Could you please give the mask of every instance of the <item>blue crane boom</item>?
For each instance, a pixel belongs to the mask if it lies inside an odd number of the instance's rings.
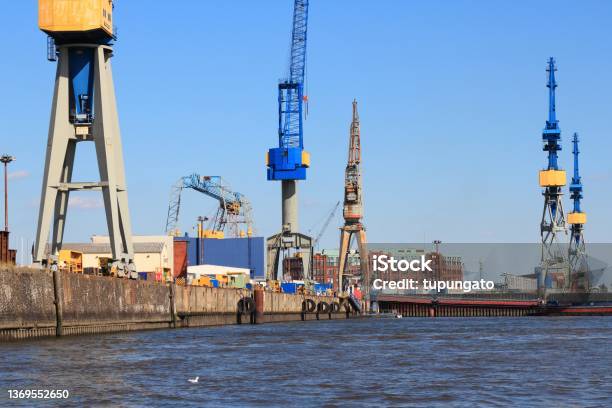
[[[288,77],[280,82],[278,86],[278,100],[279,122],[278,135],[279,139],[278,148],[269,149],[267,157],[267,180],[306,180],[306,169],[310,163],[310,157],[303,147],[303,103],[305,99],[304,90],[304,84],[306,57],[308,11],[308,0],[295,0],[294,4],[293,23],[291,42],[291,51]]]
[[[547,86],[549,89],[549,111],[548,118],[543,134],[543,139],[544,145],[543,150],[548,152],[548,170],[558,170],[558,154],[557,152],[561,150],[560,139],[560,132],[559,123],[556,117],[556,113],[555,92],[557,85],[555,78],[555,73],[556,69],[554,59],[551,57],[548,62],[547,73],[548,71],[548,79]]]
[[[184,189],[191,189],[204,194],[218,201],[219,205],[217,214],[212,221],[212,229],[215,231],[222,231],[229,226],[230,232],[237,236],[241,235],[238,224],[246,224],[247,234],[251,234],[253,230],[252,211],[250,202],[243,194],[233,191],[225,181],[219,176],[203,176],[194,173],[194,174],[180,178],[172,189],[166,225],[166,233],[170,234],[174,234],[178,224],[181,200],[181,194]]]

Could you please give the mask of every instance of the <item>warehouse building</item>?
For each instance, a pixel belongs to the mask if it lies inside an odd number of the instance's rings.
[[[251,279],[265,277],[265,262],[264,237],[226,238],[222,239],[208,238],[197,238],[186,235],[182,237],[174,237],[174,278],[186,275],[188,266],[203,265],[215,265],[249,269]]]
[[[173,272],[173,242],[172,237],[164,236],[133,236],[134,254],[134,262],[138,272],[147,273],[166,274],[171,277]],[[90,243],[64,243],[61,249],[74,251],[82,253],[82,264],[84,272],[95,273],[100,267],[100,260],[111,256],[110,240],[108,236],[93,236]]]
[[[313,278],[316,282],[325,283],[333,283],[333,280],[337,278],[339,261],[339,249],[323,249],[322,251],[314,254],[313,259],[313,266],[312,270]],[[360,271],[360,258],[358,253],[351,251],[348,256],[347,264],[345,273],[348,275],[359,275]]]

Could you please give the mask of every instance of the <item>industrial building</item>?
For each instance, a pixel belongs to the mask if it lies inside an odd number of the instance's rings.
[[[503,287],[507,290],[511,291],[528,292],[535,292],[537,289],[537,280],[535,277],[525,276],[519,276],[508,273],[502,274],[504,280]]]
[[[139,236],[135,235],[133,239],[135,257],[134,258],[138,273],[155,273],[159,276],[165,276],[167,279],[172,277],[174,265],[173,242],[172,237],[164,236]],[[72,251],[82,254],[82,268],[85,273],[98,273],[105,259],[111,259],[112,252],[110,244],[110,238],[107,236],[97,236],[93,235],[90,243],[63,243],[62,250]],[[50,249],[47,245],[47,251]]]
[[[16,250],[9,249],[9,231],[0,231],[0,264],[10,264],[14,265],[16,260]]]
[[[404,279],[412,279],[420,282],[425,279],[439,281],[462,281],[464,277],[464,271],[465,269],[462,257],[445,255],[437,249],[429,252],[423,249],[407,247],[390,247],[369,252],[370,260],[375,255],[386,255],[395,259],[408,261],[419,260],[423,257],[427,260],[431,260],[430,266],[433,271],[410,271],[404,272],[397,270],[377,271],[373,272],[373,278],[388,281],[398,281]]]
[[[264,278],[265,270],[264,237],[227,238],[223,239],[207,238],[197,238],[186,235],[182,237],[169,237],[174,239],[174,277],[185,276],[188,267],[198,265],[215,265],[249,269],[251,279]]]
[[[195,265],[187,267],[186,284],[198,286],[219,287],[242,288],[250,287],[250,269],[233,267],[220,265]]]
[[[322,251],[314,254],[313,259],[313,280],[323,283],[333,283],[338,273],[339,261],[339,249],[323,249]],[[347,275],[358,275],[360,271],[360,258],[358,254],[354,252],[348,253],[346,271]]]

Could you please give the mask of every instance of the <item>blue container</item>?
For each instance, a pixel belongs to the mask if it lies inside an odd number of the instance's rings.
[[[202,239],[194,238],[187,236],[174,238],[178,241],[187,241],[187,257],[188,265],[197,265],[204,264],[226,266],[249,269],[250,271],[250,278],[263,278],[265,275],[265,262],[264,241],[264,237],[238,238],[216,239]]]
[[[251,283],[247,283],[246,285],[246,289],[251,290],[252,290],[252,285]]]
[[[218,288],[219,286],[219,281],[216,279],[211,279],[211,283],[214,288]]]
[[[287,293],[294,294],[297,292],[297,284],[292,282],[284,282],[282,283],[281,284],[281,289],[283,293]]]
[[[147,272],[138,272],[139,279],[142,280],[147,280]]]

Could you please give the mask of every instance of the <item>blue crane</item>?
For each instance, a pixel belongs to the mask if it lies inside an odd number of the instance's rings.
[[[233,191],[225,181],[219,176],[203,176],[194,173],[194,174],[180,178],[177,183],[173,186],[168,211],[168,215],[166,225],[166,233],[172,235],[176,234],[179,218],[181,199],[181,194],[184,189],[191,189],[204,194],[218,201],[219,205],[216,216],[211,221],[211,230],[214,232],[222,232],[227,228],[234,237],[243,236],[245,232],[240,230],[240,224],[244,224],[246,228],[246,235],[251,235],[253,231],[252,211],[250,202],[243,194]]]
[[[573,139],[573,151],[572,151],[574,158],[574,170],[572,180],[569,188],[570,192],[570,197],[573,201],[573,213],[581,213],[581,200],[583,197],[583,188],[579,171],[579,161],[578,134],[574,132]]]
[[[565,216],[562,203],[562,187],[566,185],[566,172],[559,167],[558,158],[558,153],[561,149],[561,132],[556,115],[556,108],[555,91],[558,85],[555,78],[556,68],[554,60],[551,56],[547,62],[547,71],[548,75],[547,82],[549,104],[548,105],[548,117],[542,133],[543,151],[547,152],[547,167],[539,172],[539,183],[543,190],[544,203],[540,228],[542,242],[541,265],[542,270],[538,285],[538,289],[542,297],[546,295],[547,279],[550,279],[549,270],[554,270],[560,261],[564,261],[564,255],[560,253],[558,234],[567,233]]]
[[[304,94],[304,86],[306,55],[308,11],[308,0],[295,0],[293,18],[293,25],[291,41],[291,52],[289,66],[289,76],[278,84],[278,110],[279,114],[278,147],[269,149],[267,160],[267,180],[306,180],[306,169],[310,163],[309,155],[303,148],[303,108],[304,102],[307,98]]]
[[[579,161],[578,134],[574,132],[573,139],[573,149],[574,167],[573,176],[569,187],[570,197],[573,202],[573,206],[572,210],[568,215],[567,220],[571,227],[571,234],[568,257],[570,268],[570,284],[573,289],[588,289],[590,286],[590,276],[586,253],[586,247],[584,239],[584,226],[587,221],[587,214],[581,210],[581,200],[583,197],[583,187],[579,171]]]
[[[268,261],[267,278],[275,280],[284,275],[279,269],[281,257],[298,257],[303,268],[300,274],[305,280],[309,280],[310,262],[312,250],[312,240],[309,236],[299,233],[297,185],[299,180],[306,180],[306,170],[310,164],[310,157],[303,147],[303,125],[304,103],[307,99],[304,93],[308,12],[308,0],[295,0],[294,3],[290,61],[288,77],[278,83],[278,146],[267,151],[267,180],[281,181],[282,211],[282,225],[280,233],[269,237],[267,241]]]
[[[573,202],[573,207],[572,211],[568,216],[568,222],[571,226],[571,237],[573,244],[578,245],[582,244],[583,237],[582,233],[584,225],[586,222],[586,213],[582,212],[581,205],[581,201],[583,197],[583,187],[579,171],[579,149],[578,145],[579,141],[577,132],[573,134],[573,140],[574,171],[570,186],[569,185],[570,197]]]

